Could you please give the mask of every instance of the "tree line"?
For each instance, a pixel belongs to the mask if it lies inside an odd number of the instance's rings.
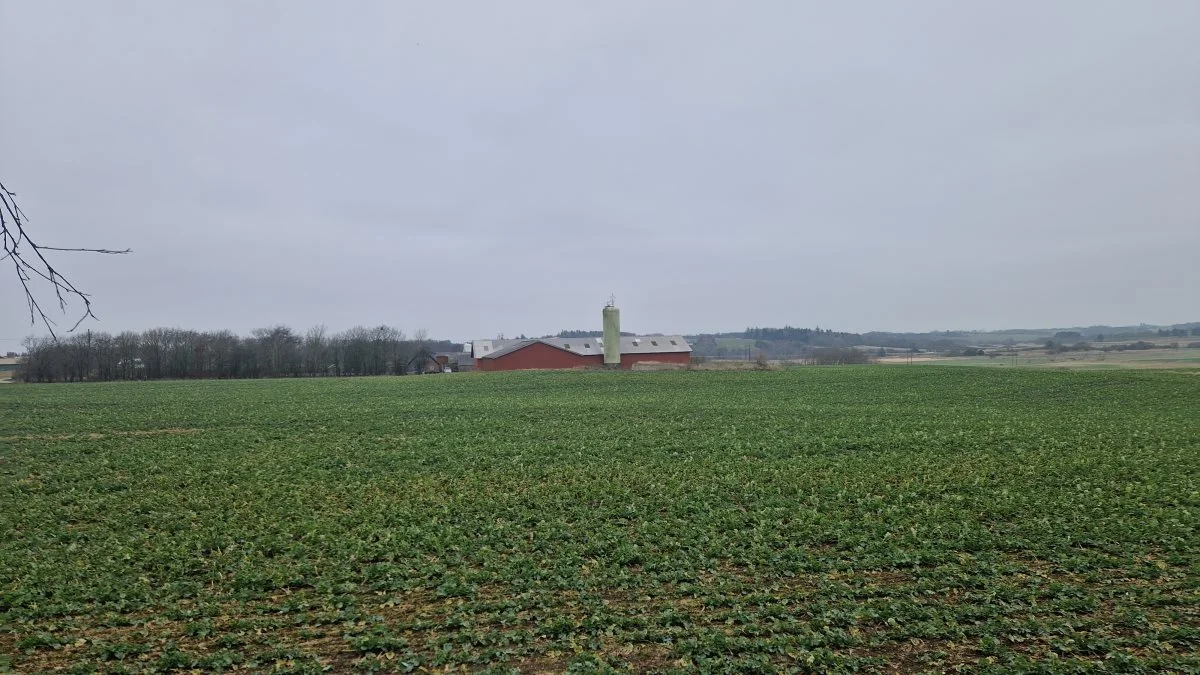
[[[546,337],[569,338],[586,338],[591,337],[602,338],[604,334],[603,330],[562,330],[553,336],[544,336]],[[623,331],[619,331],[619,335],[624,336],[634,336],[635,333]]]
[[[452,342],[427,340],[423,329],[410,338],[403,331],[386,325],[371,328],[360,326],[333,334],[320,324],[301,334],[284,325],[255,329],[249,336],[240,336],[228,331],[199,331],[174,328],[156,328],[140,332],[127,331],[115,335],[89,331],[61,339],[31,337],[24,340],[25,356],[19,377],[27,382],[56,382],[199,378],[210,379],[404,374],[409,361],[423,351],[458,351]]]
[[[852,333],[836,332],[818,327],[814,329],[806,328],[797,328],[789,325],[782,328],[756,327],[749,327],[741,334],[742,338],[764,341],[783,341],[807,344],[815,342],[829,341],[839,339],[859,340],[862,336]]]

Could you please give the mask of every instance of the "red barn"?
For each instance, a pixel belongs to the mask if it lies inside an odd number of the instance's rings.
[[[599,368],[604,366],[603,353],[603,339],[598,337],[578,338],[550,338],[519,340],[476,340],[471,344],[476,369],[483,371],[542,369]],[[689,364],[691,355],[691,347],[680,335],[667,336],[621,336],[620,341],[620,368],[629,369],[638,363]]]

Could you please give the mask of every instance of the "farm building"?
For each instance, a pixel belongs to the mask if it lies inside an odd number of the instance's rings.
[[[448,364],[448,357],[445,355],[436,355],[428,350],[423,348],[417,351],[408,361],[405,366],[403,372],[407,374],[418,374],[441,373]]]
[[[474,363],[469,353],[461,352],[432,352],[426,349],[420,349],[408,360],[403,369],[403,374],[425,374],[451,372],[464,372],[472,370]]]
[[[476,369],[483,371],[589,368],[607,367],[629,369],[640,363],[689,364],[691,355],[691,347],[681,335],[621,336],[619,330],[619,312],[611,305],[604,308],[604,337],[545,338],[514,340],[477,340],[472,342],[472,353]]]
[[[480,351],[475,353],[475,365],[478,370],[489,371],[540,369],[598,368],[604,366],[603,338],[542,338],[516,341],[516,343],[492,349],[494,343],[511,341],[475,341],[474,345],[479,345]],[[681,336],[626,336],[620,338],[620,368],[629,369],[638,363],[663,363],[686,364],[690,363],[691,347]]]
[[[0,380],[6,380],[11,378],[19,368],[21,363],[21,359],[13,355],[0,358]]]

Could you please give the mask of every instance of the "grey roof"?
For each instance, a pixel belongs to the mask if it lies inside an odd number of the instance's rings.
[[[581,338],[544,338],[543,342],[576,354],[583,355],[603,355],[604,350],[603,345],[603,339],[599,337],[585,337]]]
[[[540,342],[561,349],[561,347],[550,343],[547,339],[529,339],[523,340],[511,341],[513,342],[493,351],[485,352],[481,355],[476,355],[476,358],[496,358],[518,350],[532,344]]]
[[[495,358],[518,350],[534,343],[541,343],[559,349],[580,355],[603,355],[603,338],[586,337],[584,338],[548,338],[521,340],[510,340],[502,341],[506,343],[498,348],[488,344],[489,349],[474,353],[476,358]],[[691,347],[683,337],[678,335],[660,336],[621,336],[621,354],[686,353],[691,352]],[[475,343],[496,343],[501,341],[475,341]]]
[[[483,339],[471,341],[471,354],[476,358],[480,358],[489,356],[493,353],[515,345],[528,343],[531,340],[513,339]]]
[[[627,336],[621,337],[621,354],[667,353],[692,352],[690,345],[681,335],[652,335],[650,336]]]
[[[465,351],[457,350],[451,351],[441,351],[433,352],[435,356],[447,356],[451,361],[463,356],[470,357],[470,353]]]

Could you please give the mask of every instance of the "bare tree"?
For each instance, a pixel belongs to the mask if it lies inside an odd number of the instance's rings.
[[[257,343],[260,356],[260,364],[265,366],[264,375],[268,377],[278,377],[282,375],[296,375],[299,369],[300,359],[299,348],[301,344],[301,340],[290,327],[283,325],[278,325],[273,327],[256,329],[251,333]]]
[[[319,324],[309,329],[304,339],[304,356],[305,368],[309,376],[324,375],[328,366],[326,329],[324,325]]]
[[[341,375],[374,375],[403,374],[411,358],[423,349],[450,349],[451,343],[431,340],[421,331],[424,342],[407,339],[403,331],[385,324],[371,329],[359,325],[345,332],[328,335],[326,327],[318,325],[302,336],[284,325],[254,330],[251,336],[241,337],[227,330],[209,332],[172,328],[156,328],[137,333],[128,331],[115,335],[90,330],[60,339],[30,336],[22,343],[27,353],[21,368],[21,378],[28,382],[60,382],[176,378],[235,378],[294,377],[302,374]]]
[[[116,255],[129,253],[131,249],[117,250],[90,248],[67,248],[47,246],[34,241],[28,234],[28,219],[17,204],[16,195],[0,182],[0,235],[3,251],[0,261],[11,260],[17,277],[23,290],[30,314],[31,324],[36,324],[39,317],[53,338],[57,340],[54,328],[56,324],[45,312],[30,284],[48,284],[52,289],[60,309],[65,315],[69,298],[75,296],[84,303],[83,313],[68,332],[74,331],[85,318],[96,318],[92,311],[90,295],[82,291],[49,262],[45,254],[49,252],[84,252]]]

